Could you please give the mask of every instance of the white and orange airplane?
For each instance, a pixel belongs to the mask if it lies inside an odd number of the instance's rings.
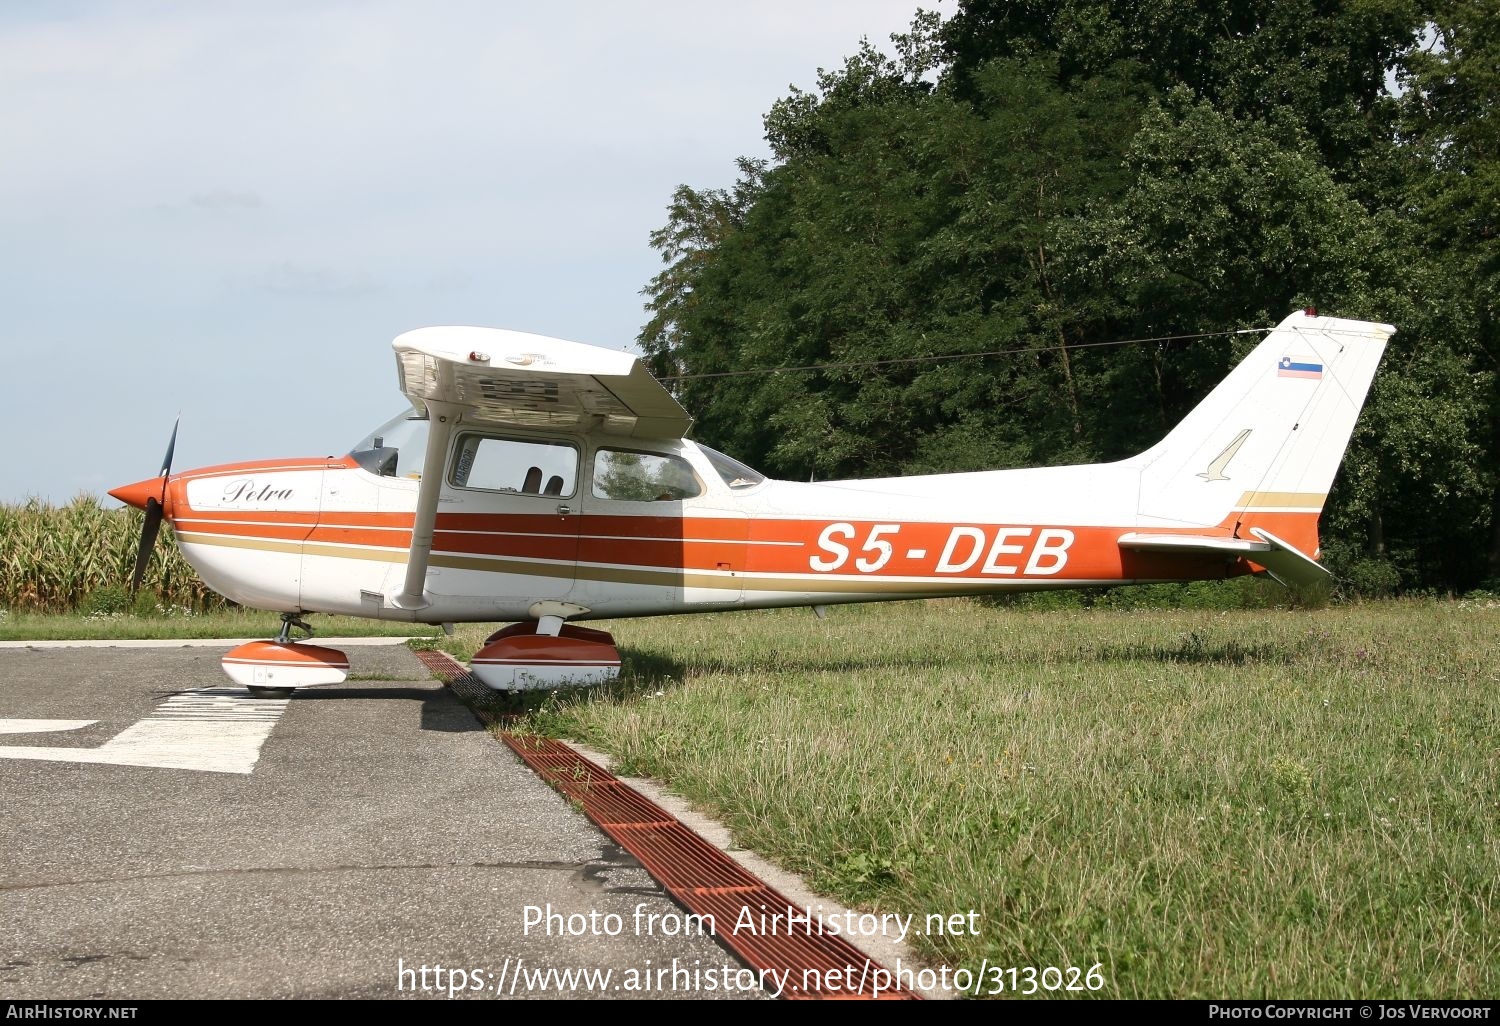
[[[476,327],[433,327],[407,332],[393,340],[400,386],[411,405],[343,456],[237,463],[171,474],[171,445],[161,474],[109,493],[148,512],[134,583],[138,584],[162,518],[172,523],[182,552],[210,587],[239,604],[282,612],[279,639],[240,646],[223,658],[230,677],[260,694],[341,681],[348,667],[342,652],[291,639],[304,614],[317,612],[432,624],[509,621],[472,659],[472,672],[490,688],[507,691],[597,683],[614,677],[621,661],[610,634],[577,625],[593,619],[855,602],[1221,578],[1262,571],[1289,585],[1316,585],[1329,579],[1319,563],[1318,518],[1393,326],[1319,316],[1309,310],[1284,319],[1165,439],[1134,458],[1103,464],[817,483],[779,482],[686,437],[692,419],[634,355],[531,334]]]

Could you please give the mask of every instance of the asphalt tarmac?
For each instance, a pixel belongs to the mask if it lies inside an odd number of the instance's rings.
[[[635,862],[535,776],[401,646],[348,646],[352,678],[341,685],[302,691],[286,702],[250,700],[221,673],[216,647],[0,649],[0,923],[0,999],[525,997],[765,997],[752,972],[711,937],[692,933],[685,914]]]

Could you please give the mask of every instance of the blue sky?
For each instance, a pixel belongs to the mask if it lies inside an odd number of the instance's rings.
[[[731,183],[737,155],[765,155],[761,116],[792,84],[811,89],[818,67],[837,67],[865,36],[884,46],[921,5],[948,13],[947,4],[909,0],[568,2],[543,5],[458,0],[165,3],[101,2],[6,3],[0,13],[0,343],[8,457],[0,477],[0,502],[38,496],[58,502],[149,476],[157,469],[175,415],[183,413],[175,469],[241,459],[340,453],[401,406],[389,341],[404,330],[430,324],[476,324],[537,332],[615,348],[630,347],[644,319],[640,291],[660,265],[648,241],[678,183],[715,188]]]

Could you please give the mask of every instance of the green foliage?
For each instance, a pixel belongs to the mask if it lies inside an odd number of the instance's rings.
[[[92,592],[79,606],[81,611],[90,615],[100,615],[121,614],[130,610],[134,600],[126,587],[121,585],[107,585]]]
[[[1365,154],[1382,146],[1396,117],[1396,102],[1386,89],[1387,70],[1404,58],[1423,22],[1423,5],[1411,0],[1364,0],[1357,4],[1327,0],[1031,0],[966,0],[939,33],[955,80],[966,85],[991,59],[1056,53],[1065,81],[1097,74],[1108,68],[1126,66],[1157,94],[1181,86],[1238,121],[1279,121],[1310,133],[1327,163],[1354,178]]]
[[[1197,610],[1239,610],[1288,608],[1298,604],[1296,596],[1281,585],[1267,578],[1241,577],[1220,581],[1201,581],[1181,584],[1167,583],[1056,591],[1022,592],[981,597],[974,600],[980,605],[1031,611],[1081,609],[1136,610],[1159,609]]]
[[[1432,255],[1442,286],[1434,291],[1437,302],[1452,312],[1453,331],[1443,338],[1442,351],[1472,377],[1483,409],[1477,444],[1484,452],[1474,472],[1481,480],[1482,497],[1466,521],[1488,527],[1487,545],[1470,545],[1467,553],[1449,553],[1450,562],[1468,556],[1467,565],[1488,577],[1500,574],[1500,360],[1500,112],[1500,11],[1491,3],[1472,0],[1444,0],[1436,5],[1425,45],[1413,52],[1405,66],[1402,129],[1415,158],[1406,191],[1406,207],[1416,214],[1424,250]],[[1473,559],[1475,549],[1487,550],[1486,560]]]
[[[1420,5],[1410,0],[1127,3],[1123,0],[964,0],[948,22],[922,13],[888,56],[867,43],[808,91],[794,89],[765,116],[772,161],[743,161],[729,190],[678,189],[665,227],[651,237],[666,266],[647,289],[652,317],[640,339],[656,373],[672,376],[705,441],[782,477],[800,479],[974,470],[1119,458],[1151,445],[1213,386],[1251,343],[1225,335],[1183,345],[1090,345],[1272,324],[1302,305],[1398,326],[1326,511],[1328,547],[1347,546],[1345,589],[1383,594],[1391,585],[1464,589],[1500,571],[1500,128],[1500,15],[1476,0]],[[750,369],[809,368],[772,374],[716,377]]]
[[[823,96],[794,93],[767,117],[769,138],[785,161],[774,169],[751,168],[732,194],[679,193],[669,225],[655,240],[672,266],[652,284],[654,319],[640,339],[658,371],[693,374],[833,362],[849,364],[819,373],[686,381],[679,393],[702,416],[699,431],[713,443],[788,477],[897,473],[915,468],[972,469],[1087,457],[1091,450],[1082,437],[1089,383],[1076,377],[1063,343],[1067,320],[1053,296],[1049,224],[1079,210],[1102,183],[1119,180],[1118,160],[1136,104],[1108,82],[1071,96],[1056,88],[1053,69],[1042,63],[995,66],[981,84],[990,103],[985,114],[921,81],[922,58],[888,61],[866,47],[839,74],[822,77]],[[911,365],[910,357],[1017,348],[1011,356]],[[698,241],[718,237],[709,258]]]
[[[60,508],[34,500],[21,505],[0,505],[0,606],[23,611],[60,612],[75,610],[106,616],[133,612],[152,614],[158,609],[221,610],[227,602],[204,585],[184,559],[173,540],[171,526],[164,525],[148,565],[138,602],[128,594],[141,531],[142,512],[131,508],[104,509],[97,498],[85,495]]]
[[[834,865],[820,878],[813,881],[815,886],[831,889],[856,902],[868,902],[899,881],[899,875],[889,858],[863,851],[858,851]]]
[[[1295,817],[1305,816],[1314,807],[1313,781],[1311,773],[1305,765],[1286,756],[1277,756],[1270,762],[1271,802],[1280,804],[1284,811]]]
[[[1389,560],[1376,557],[1367,557],[1352,560],[1345,570],[1344,577],[1348,587],[1354,594],[1371,597],[1380,597],[1394,594],[1399,588],[1401,581],[1400,573]]]

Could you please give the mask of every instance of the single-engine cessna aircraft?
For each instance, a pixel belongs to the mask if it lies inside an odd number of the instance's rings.
[[[1319,564],[1318,518],[1393,326],[1319,316],[1307,310],[1284,319],[1164,440],[1133,458],[1105,464],[816,483],[779,482],[686,437],[692,419],[634,355],[536,335],[476,327],[431,327],[404,333],[393,341],[400,387],[411,407],[368,435],[347,456],[246,462],[171,474],[171,444],[161,474],[109,493],[147,512],[134,584],[138,585],[162,518],[171,522],[184,555],[210,587],[238,603],[283,613],[279,638],[240,646],[223,657],[230,677],[261,694],[344,680],[344,653],[290,638],[311,611],[426,623],[513,621],[473,656],[472,672],[490,688],[507,691],[602,682],[617,674],[620,658],[609,633],[577,625],[590,619],[1217,578],[1264,571],[1288,585],[1318,584],[1329,576]]]

